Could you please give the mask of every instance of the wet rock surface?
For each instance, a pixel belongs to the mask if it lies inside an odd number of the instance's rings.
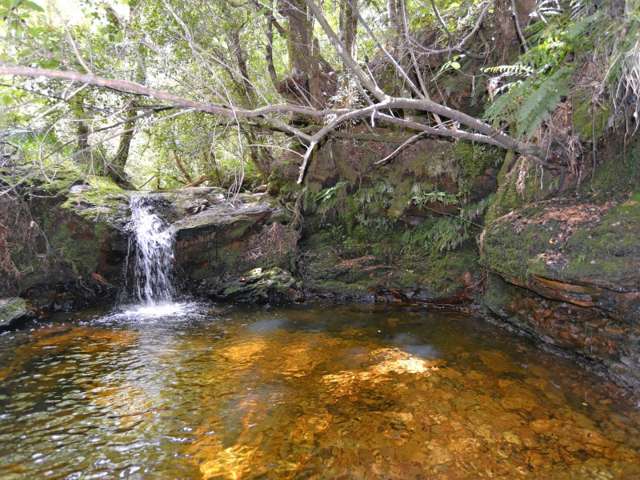
[[[304,297],[302,290],[302,284],[292,276],[290,272],[277,267],[269,269],[257,268],[226,284],[221,291],[209,294],[213,297],[238,303],[277,304],[285,304],[302,301]]]
[[[468,304],[472,301],[475,287],[480,279],[477,263],[477,254],[473,248],[463,249],[453,252],[444,252],[436,258],[429,255],[407,255],[403,257],[387,259],[371,255],[354,255],[343,251],[328,234],[317,234],[302,241],[300,246],[301,252],[299,266],[307,297],[341,302],[378,303],[392,303],[446,305],[457,308]]]
[[[465,142],[452,142],[434,139],[422,139],[403,148],[386,162],[377,163],[392,154],[406,139],[401,132],[391,129],[356,126],[334,136],[319,148],[306,176],[305,220],[300,245],[299,271],[307,297],[342,302],[410,303],[458,307],[471,304],[482,277],[474,235],[460,217],[462,210],[471,205],[480,212],[484,207],[476,205],[484,202],[496,186],[497,167],[502,155],[499,151]]]
[[[170,203],[172,211],[168,214],[175,218],[174,227],[176,231],[176,264],[179,280],[186,290],[200,296],[248,302],[253,301],[251,292],[255,292],[254,303],[264,303],[266,298],[270,301],[289,301],[290,295],[282,293],[294,284],[290,271],[296,258],[298,234],[291,226],[288,213],[266,194],[241,194],[231,199],[219,189],[202,188],[185,190],[161,196]]]
[[[55,311],[75,309],[113,300],[120,282],[127,249],[126,234],[123,230],[128,216],[128,197],[118,187],[112,186],[105,192],[102,185],[97,184],[72,186],[65,190],[53,192],[44,191],[34,195],[16,196],[5,196],[0,202],[0,223],[10,226],[5,244],[0,246],[3,273],[0,283],[0,295],[16,295],[29,300],[34,314],[41,317]]]

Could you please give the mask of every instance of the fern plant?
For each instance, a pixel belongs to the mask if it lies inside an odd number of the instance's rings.
[[[404,233],[401,239],[406,249],[416,248],[429,250],[435,253],[440,253],[455,250],[472,237],[474,230],[477,231],[483,227],[475,222],[478,218],[483,215],[494,197],[490,196],[478,202],[461,208],[458,215],[446,216],[425,222],[417,227]]]
[[[563,67],[558,70],[552,75],[544,79],[529,95],[525,96],[522,103],[518,109],[515,116],[516,134],[519,136],[530,137],[533,133],[540,125],[546,116],[555,109],[562,97],[568,94],[569,86],[569,82],[573,69],[570,67]]]
[[[420,208],[432,203],[439,203],[443,205],[457,205],[459,202],[458,196],[448,192],[426,189],[421,184],[414,184],[411,191],[410,203]]]
[[[537,15],[539,20],[526,29],[527,41],[530,47],[513,65],[502,65],[484,68],[484,72],[494,76],[489,81],[492,102],[485,111],[485,118],[499,128],[509,127],[517,136],[530,137],[569,92],[570,79],[575,68],[573,60],[577,51],[588,51],[593,40],[586,33],[595,23],[600,12],[586,14],[589,10],[585,8],[578,9],[574,0],[566,9],[562,3],[555,0],[543,0],[538,3]]]

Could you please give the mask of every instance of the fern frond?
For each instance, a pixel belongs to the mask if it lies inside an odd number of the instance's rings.
[[[409,202],[420,208],[432,203],[439,203],[443,205],[457,205],[459,202],[457,195],[447,192],[436,190],[425,190],[421,185],[417,184],[413,186],[411,191],[412,195]]]
[[[486,67],[481,70],[485,73],[494,74],[501,74],[507,76],[520,76],[525,77],[530,75],[534,73],[534,69],[529,66],[521,64],[514,64],[510,65],[502,65]]]
[[[509,124],[514,123],[516,113],[523,99],[530,90],[532,84],[531,80],[526,80],[519,83],[512,83],[507,91],[496,97],[493,102],[486,110],[484,114],[485,119],[498,128],[501,122]]]
[[[557,105],[562,97],[568,94],[570,76],[574,70],[570,67],[563,67],[544,80],[533,93],[525,97],[523,102],[516,114],[516,135],[529,137],[540,125],[544,119]]]

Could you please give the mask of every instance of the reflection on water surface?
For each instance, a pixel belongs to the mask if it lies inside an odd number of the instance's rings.
[[[119,316],[67,319],[50,326],[0,336],[0,477],[8,479],[60,478],[147,478],[188,479],[303,478],[466,479],[499,478],[591,479],[640,478],[640,414],[632,407],[604,392],[601,381],[556,357],[549,356],[479,321],[453,314],[334,307],[318,309],[246,310],[188,312],[180,317]]]

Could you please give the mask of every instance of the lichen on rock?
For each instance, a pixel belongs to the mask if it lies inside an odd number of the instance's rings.
[[[15,323],[17,321],[28,316],[29,315],[29,311],[27,303],[24,299],[17,297],[12,298],[6,298],[0,299],[0,332],[4,329],[12,327]]]
[[[268,269],[256,268],[246,273],[240,277],[226,284],[221,292],[214,292],[213,296],[229,301],[241,303],[276,304],[283,304],[301,301],[303,297],[301,290],[301,284],[287,271],[277,267]]]

